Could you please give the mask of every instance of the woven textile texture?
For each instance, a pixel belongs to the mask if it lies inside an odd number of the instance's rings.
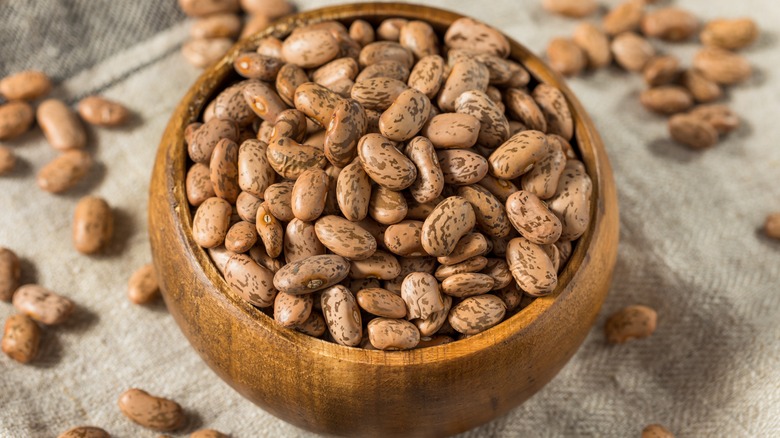
[[[664,423],[679,437],[780,437],[780,242],[766,239],[759,231],[767,212],[780,210],[780,122],[780,54],[777,29],[780,4],[763,0],[674,1],[669,3],[692,10],[704,20],[727,16],[751,16],[764,31],[758,43],[744,52],[756,71],[751,80],[728,91],[728,103],[743,119],[743,126],[709,151],[694,151],[669,141],[664,118],[650,114],[638,102],[642,78],[609,68],[568,81],[595,121],[612,160],[619,191],[621,238],[613,285],[601,313],[581,349],[554,380],[530,400],[503,417],[466,433],[462,437],[638,437],[644,424]],[[89,149],[97,163],[85,181],[65,195],[54,196],[36,189],[35,173],[56,154],[37,129],[5,144],[20,157],[16,171],[0,178],[0,246],[11,248],[23,259],[23,281],[39,283],[74,300],[79,306],[72,320],[61,326],[45,329],[39,360],[25,367],[0,354],[0,437],[52,437],[75,425],[98,425],[117,437],[154,437],[160,435],[129,422],[115,406],[119,393],[132,386],[177,400],[188,411],[189,426],[173,436],[182,437],[205,426],[239,437],[313,436],[258,409],[213,374],[190,347],[162,303],[143,308],[129,304],[125,294],[127,280],[136,267],[151,260],[146,221],[148,181],[158,142],[172,110],[200,72],[185,63],[178,49],[187,38],[189,22],[178,11],[174,1],[0,0],[0,75],[37,66],[58,80],[53,95],[71,102],[94,91],[126,104],[135,114],[128,126],[115,129],[89,128]],[[426,3],[470,15],[498,27],[539,54],[551,37],[571,35],[577,21],[546,14],[539,0],[434,0]],[[88,193],[105,197],[116,211],[117,235],[105,254],[88,258],[75,252],[70,241],[71,216],[77,200]],[[658,310],[658,330],[652,337],[615,347],[605,343],[602,328],[607,316],[627,304],[646,304]],[[697,43],[671,45],[654,42],[658,49],[676,54],[689,66]],[[336,3],[324,0],[298,1],[300,10]],[[0,321],[15,313],[10,304],[0,302]]]

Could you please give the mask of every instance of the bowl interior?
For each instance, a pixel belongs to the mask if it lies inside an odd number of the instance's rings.
[[[511,49],[510,58],[521,63],[532,76],[532,84],[543,82],[559,88],[566,97],[575,123],[575,137],[571,143],[579,153],[593,184],[589,228],[576,243],[567,265],[559,274],[558,286],[552,295],[537,298],[529,305],[494,327],[474,336],[448,344],[412,350],[388,352],[345,347],[278,326],[271,318],[234,294],[204,249],[198,246],[192,238],[192,214],[189,208],[175,208],[179,224],[187,242],[190,259],[196,260],[205,275],[214,286],[214,292],[223,296],[226,302],[247,316],[262,331],[269,332],[326,356],[343,360],[388,365],[407,365],[428,363],[467,355],[500,342],[531,325],[567,294],[578,294],[577,288],[567,288],[590,251],[592,236],[601,219],[599,212],[603,212],[601,191],[608,171],[603,168],[606,158],[601,141],[589,117],[582,106],[560,77],[522,45],[508,37]],[[199,119],[205,106],[226,86],[241,79],[233,70],[232,63],[239,53],[256,48],[259,40],[267,36],[283,38],[297,27],[322,21],[337,20],[347,25],[358,18],[377,24],[387,18],[397,17],[428,21],[441,37],[450,23],[463,16],[449,11],[417,5],[393,3],[365,3],[340,6],[298,14],[275,23],[263,31],[237,43],[220,61],[205,72],[187,94],[181,104],[187,107],[183,118],[177,122],[176,144],[181,145],[173,153],[173,195],[179,206],[188,206],[184,185],[188,160],[183,135],[184,126]]]

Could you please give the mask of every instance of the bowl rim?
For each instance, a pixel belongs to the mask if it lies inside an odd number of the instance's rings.
[[[447,10],[409,3],[352,3],[326,7],[298,13],[273,23],[263,30],[237,42],[220,60],[205,70],[189,89],[171,117],[171,123],[165,134],[173,132],[173,141],[160,144],[161,154],[166,150],[165,182],[176,229],[174,234],[185,244],[187,259],[197,261],[197,268],[213,286],[209,291],[215,295],[223,306],[230,306],[268,335],[275,336],[321,355],[343,361],[386,366],[411,366],[461,358],[506,341],[544,318],[556,302],[578,292],[572,284],[581,265],[590,258],[589,253],[594,247],[593,234],[603,221],[602,188],[610,177],[609,162],[602,141],[592,121],[582,105],[560,76],[524,46],[499,30],[510,43],[510,59],[520,62],[536,81],[554,86],[564,94],[573,118],[575,137],[580,155],[592,182],[590,222],[586,231],[578,240],[565,268],[558,274],[558,285],[552,294],[537,298],[529,305],[495,326],[478,334],[446,344],[417,349],[397,351],[370,350],[345,346],[313,337],[278,325],[272,318],[243,300],[231,289],[206,250],[195,243],[192,237],[192,213],[184,191],[187,159],[184,129],[189,123],[197,121],[217,89],[232,73],[234,60],[240,53],[257,47],[258,41],[267,36],[284,37],[296,27],[331,20],[345,22],[363,19],[374,21],[394,17],[423,20],[440,29],[445,28],[453,21],[467,16]]]

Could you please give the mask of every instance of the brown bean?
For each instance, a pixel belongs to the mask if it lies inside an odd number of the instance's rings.
[[[326,324],[322,314],[319,313],[319,311],[312,311],[309,317],[305,322],[294,327],[294,329],[298,331],[313,337],[318,337],[322,336],[325,332],[326,328]]]
[[[642,31],[646,36],[674,42],[683,41],[688,39],[695,34],[699,26],[699,22],[695,15],[685,9],[674,7],[665,7],[653,11],[644,15],[641,21],[641,27]]]
[[[574,30],[573,37],[573,42],[582,49],[587,59],[588,67],[594,69],[601,68],[609,65],[612,59],[608,37],[600,28],[590,23],[582,23]],[[573,1],[580,3],[578,0]]]
[[[454,265],[476,256],[483,255],[490,251],[490,242],[481,233],[468,233],[459,240],[450,254],[446,256],[437,257],[437,261],[443,265]]]
[[[378,184],[390,190],[398,191],[408,188],[417,179],[417,169],[412,161],[396,148],[395,143],[379,134],[367,134],[361,138],[358,144],[358,155],[363,168],[370,178]]]
[[[507,311],[511,311],[520,306],[524,297],[529,297],[524,295],[515,281],[512,278],[511,284],[495,292],[495,295],[503,301],[506,307]],[[534,299],[536,298],[530,297]]]
[[[502,238],[506,237],[510,234],[511,226],[507,214],[502,203],[486,189],[478,185],[471,185],[458,188],[457,194],[462,197],[470,203],[475,213],[477,227],[488,235],[493,237]]]
[[[5,77],[0,80],[0,95],[4,96],[7,101],[27,100],[26,101],[34,100],[50,92],[52,86],[51,81],[45,73],[35,70],[27,70],[15,73]]]
[[[447,113],[443,113],[430,118],[423,128],[421,134],[429,139],[432,144],[438,149],[459,148],[468,148],[476,144],[480,129],[480,120],[470,114]]]
[[[562,92],[556,88],[545,84],[539,84],[531,94],[547,120],[548,133],[559,135],[568,141],[572,139],[574,130],[573,121],[566,99]]]
[[[313,294],[293,295],[283,292],[279,292],[276,296],[274,303],[274,309],[273,313],[275,321],[283,327],[292,327],[300,325],[306,322],[309,318],[312,311],[314,300]]]
[[[292,64],[284,64],[277,73],[275,85],[276,90],[283,102],[290,106],[295,106],[294,101],[295,90],[301,85],[309,81],[308,77],[304,70],[296,65]]]
[[[317,238],[314,226],[312,223],[302,221],[302,220],[295,218],[288,223],[285,231],[284,242],[284,253],[286,262],[291,263],[315,255],[321,255],[325,254],[325,248]]]
[[[274,274],[273,284],[279,291],[294,295],[306,294],[327,288],[346,278],[349,273],[349,262],[341,256],[332,255],[317,255],[286,264]]]
[[[437,268],[434,275],[440,281],[457,274],[466,273],[478,272],[487,266],[488,259],[481,256],[476,256],[462,262],[452,265],[442,265]]]
[[[98,96],[88,96],[79,102],[77,108],[79,114],[84,120],[93,125],[102,126],[117,126],[125,123],[129,115],[128,109],[120,103]]]
[[[38,285],[32,284],[27,284],[18,288],[13,296],[13,305],[18,311],[43,324],[48,325],[55,325],[60,324],[66,321],[74,311],[75,307],[74,303],[70,300]]]
[[[370,342],[376,348],[380,350],[406,350],[416,347],[420,339],[420,333],[416,326],[410,322],[399,319],[392,319],[379,317],[371,320],[368,324],[367,329]]]
[[[389,318],[405,318],[407,313],[406,309],[406,305],[403,299],[399,296],[385,289],[377,288],[366,288],[358,291],[356,295],[358,305],[369,313],[382,317]]]
[[[233,141],[229,139],[223,139],[218,142],[214,149],[209,165],[211,185],[214,191],[217,196],[226,200],[232,204],[234,204],[238,195],[241,190],[238,183],[238,172],[239,146]]]
[[[656,328],[657,316],[655,310],[646,306],[638,305],[632,305],[624,308],[609,317],[604,327],[606,337],[608,342],[613,343],[623,343],[630,340],[647,337],[653,334]]]
[[[609,36],[614,36],[624,32],[633,31],[639,27],[643,14],[644,4],[644,0],[627,0],[610,10],[604,17],[602,21],[602,27]]]
[[[376,250],[370,257],[360,260],[352,260],[350,263],[350,270],[349,277],[355,279],[374,278],[382,280],[390,280],[395,279],[399,275],[401,268],[395,256],[384,251]]]
[[[258,235],[255,223],[242,220],[237,222],[230,227],[226,235],[224,244],[225,244],[226,249],[235,253],[244,253],[248,251],[254,246],[258,239]]]
[[[272,306],[277,292],[274,286],[274,273],[266,267],[262,266],[252,259],[249,255],[241,254],[235,254],[230,257],[225,266],[224,271],[225,280],[231,288],[240,298],[257,307],[264,308]]]
[[[179,6],[186,15],[193,17],[201,17],[219,13],[224,13],[239,12],[239,0],[178,0]]]
[[[503,289],[515,281],[514,280],[507,263],[504,259],[494,258],[486,259],[486,263],[481,272],[490,276],[494,281],[494,285],[493,290]]]
[[[372,25],[366,21],[361,19],[357,19],[350,25],[349,32],[349,37],[359,43],[362,47],[374,41],[375,39],[375,33],[374,29]]]
[[[305,171],[298,177],[293,187],[291,198],[291,204],[293,213],[295,217],[303,221],[312,221],[318,218],[323,212],[328,189],[328,176],[325,171],[319,168],[313,168]]]
[[[483,294],[488,292],[493,289],[494,281],[489,275],[478,273],[459,273],[446,277],[442,283],[442,290],[445,294],[456,297],[463,298]]]
[[[618,65],[629,71],[640,72],[655,55],[655,49],[647,40],[632,32],[625,32],[616,36],[611,43],[612,54]]]
[[[337,57],[339,53],[339,45],[336,39],[329,31],[322,29],[317,29],[313,30],[304,28],[300,28],[294,32],[284,40],[282,47],[282,57],[286,62],[294,64],[304,68],[310,68],[319,67]]]
[[[58,438],[110,438],[110,435],[104,430],[100,428],[92,426],[78,426],[69,429],[58,436]]]
[[[381,61],[392,60],[400,63],[410,69],[414,62],[414,58],[412,52],[398,43],[393,41],[376,41],[368,44],[361,49],[359,56],[359,62],[362,68]]]
[[[528,129],[537,130],[543,132],[547,130],[547,122],[544,114],[532,97],[526,92],[520,89],[510,88],[505,92],[505,101],[509,114],[524,124]]]
[[[488,173],[489,167],[488,161],[481,155],[468,149],[445,149],[436,151],[436,155],[442,172],[444,183],[455,185],[468,185],[477,183]]]
[[[693,97],[696,102],[703,103],[715,101],[721,97],[723,93],[721,87],[716,83],[708,79],[698,71],[692,69],[683,72],[681,81],[682,85],[686,87]]]
[[[547,135],[548,150],[546,154],[535,163],[531,170],[522,175],[521,181],[522,189],[537,196],[541,199],[548,199],[555,195],[560,178],[564,170],[567,158],[563,150],[562,146],[565,142],[560,136],[554,135]]]
[[[740,126],[740,118],[724,104],[709,104],[707,105],[700,105],[691,110],[688,114],[695,118],[705,122],[713,127],[718,133],[723,134],[730,132],[736,129]]]
[[[399,80],[385,77],[377,77],[363,80],[355,83],[350,94],[351,98],[360,103],[364,108],[373,110],[382,111],[388,109],[401,93],[409,89],[405,83]]]
[[[535,163],[541,160],[548,152],[548,147],[546,135],[540,131],[528,130],[516,134],[504,143],[491,154],[488,161],[491,174],[498,178],[507,179],[513,179],[518,177],[529,171]]]
[[[643,78],[648,85],[653,86],[665,85],[674,82],[678,75],[679,71],[679,61],[675,56],[667,55],[663,55],[661,56],[656,56],[649,61],[648,62],[643,69]]]
[[[438,332],[447,322],[447,317],[451,308],[453,299],[448,295],[442,295],[444,306],[442,310],[432,313],[426,318],[420,318],[412,320],[412,321],[417,327],[420,332],[421,336],[430,336]]]
[[[423,247],[428,254],[436,257],[447,256],[453,251],[459,240],[473,228],[476,222],[475,214],[470,204],[460,196],[452,196],[439,203],[424,222],[421,239]]]
[[[594,0],[543,0],[542,5],[547,11],[565,16],[575,18],[582,18],[592,14],[598,9],[598,3]]]
[[[212,153],[218,142],[222,139],[229,139],[233,141],[238,141],[239,132],[238,125],[233,121],[214,118],[203,124],[195,133],[192,142],[188,144],[188,153],[191,159],[198,163],[208,164],[211,158]]]
[[[408,311],[407,319],[413,319],[420,318],[425,319],[434,313],[444,309],[444,302],[438,282],[433,275],[422,272],[413,272],[404,277],[401,288],[401,298],[405,301]]]
[[[403,220],[406,216],[408,209],[407,203],[402,192],[390,190],[378,185],[372,189],[369,201],[368,215],[377,222],[384,225],[389,225],[397,223]]]
[[[400,93],[387,110],[384,111],[379,121],[379,128],[382,135],[391,140],[400,142],[408,140],[415,136],[420,130],[429,117],[431,107],[431,103],[426,95],[415,89],[410,88]]]
[[[358,305],[353,294],[342,285],[335,285],[324,290],[321,295],[321,304],[328,329],[334,341],[342,345],[353,347],[359,345],[362,338],[362,323]]]
[[[218,13],[195,20],[190,28],[190,37],[195,39],[204,38],[234,38],[238,36],[243,25],[239,16],[233,13]]]
[[[662,114],[672,114],[684,111],[693,106],[693,99],[689,92],[684,87],[672,85],[664,85],[644,90],[640,95],[640,102],[647,108],[655,112]]]
[[[263,200],[247,192],[242,191],[239,195],[236,201],[236,212],[241,219],[254,224],[256,220],[257,211]]]
[[[86,145],[86,133],[83,126],[75,113],[65,103],[60,100],[54,99],[48,99],[40,104],[36,112],[36,118],[47,140],[52,147],[58,150],[63,151],[73,149],[83,149]]]
[[[199,68],[205,68],[219,60],[230,48],[234,42],[229,38],[199,38],[197,39],[192,39],[184,43],[182,47],[182,56],[192,65]]]
[[[264,194],[265,204],[265,208],[277,219],[281,221],[287,222],[291,221],[294,217],[292,210],[291,200],[292,196],[292,190],[294,186],[294,181],[284,181],[279,183],[273,184],[267,188]]]
[[[439,90],[443,82],[446,78],[445,73],[445,63],[443,58],[438,55],[429,55],[422,58],[415,64],[410,73],[408,79],[408,86],[417,90],[423,93],[431,99],[435,97]]]
[[[353,80],[357,82],[380,77],[390,78],[405,82],[409,79],[410,71],[404,64],[391,60],[381,61],[363,68]]]
[[[384,234],[384,244],[387,249],[393,253],[405,257],[414,257],[426,255],[421,242],[422,221],[406,220],[389,226]]]
[[[707,23],[700,34],[700,39],[703,44],[707,46],[716,47],[729,50],[738,50],[750,45],[758,38],[759,31],[755,21],[749,18],[736,18],[734,19],[716,19]]]
[[[249,255],[256,263],[274,273],[278,271],[283,265],[282,261],[277,258],[270,257],[265,248],[261,245],[256,245],[249,250]]]
[[[368,258],[376,251],[377,245],[377,241],[368,231],[357,224],[335,215],[330,215],[319,218],[315,224],[315,230],[318,238],[324,246],[334,253],[351,260],[360,260]]]
[[[515,62],[488,53],[475,51],[466,49],[454,49],[447,52],[448,59],[448,63],[451,67],[456,63],[464,59],[470,59],[485,65],[489,73],[489,83],[491,84],[512,87],[523,87],[527,85],[531,77],[524,68]]]
[[[197,209],[192,224],[192,228],[193,238],[197,244],[205,248],[212,248],[222,244],[228,230],[232,209],[231,205],[223,199],[217,197],[213,197],[205,200]]]
[[[667,429],[663,426],[658,424],[652,424],[643,428],[641,438],[674,438],[674,435]]]
[[[314,120],[322,127],[327,127],[331,120],[334,112],[342,98],[329,89],[313,82],[308,82],[299,85],[296,89],[294,95],[294,100],[295,108],[302,112],[308,117]],[[353,94],[355,88],[353,87]]]
[[[63,153],[43,167],[39,172],[37,176],[37,184],[43,190],[52,193],[60,193],[68,190],[80,181],[86,174],[92,166],[92,159],[88,153],[80,150],[71,150]]]
[[[350,163],[356,156],[356,150],[358,142],[365,133],[368,125],[368,120],[364,108],[356,101],[349,99],[345,99],[337,104],[336,108],[328,125],[323,144],[326,157],[335,166],[343,167]]]
[[[463,334],[470,335],[476,334],[486,330],[499,323],[503,318],[506,312],[506,307],[502,300],[498,297],[488,294],[470,297],[465,299],[452,308],[449,314],[448,320],[453,329]]]
[[[258,208],[255,225],[259,236],[262,241],[267,253],[270,257],[275,258],[279,256],[283,248],[283,229],[278,219],[271,214],[268,208],[268,202],[266,201]]]
[[[705,47],[697,52],[693,59],[693,67],[699,71],[706,78],[716,83],[724,85],[732,85],[743,82],[749,78],[752,74],[752,68],[748,60],[740,55],[721,48],[713,47]]]
[[[447,112],[451,112],[455,110],[455,102],[458,97],[465,92],[471,90],[486,91],[489,83],[489,70],[484,64],[469,58],[464,58],[453,65],[444,83],[438,98],[438,104],[439,108]]]
[[[590,222],[590,201],[592,190],[592,182],[586,172],[583,163],[577,160],[568,160],[559,183],[556,195],[548,200],[548,208],[561,220],[562,230],[560,240],[571,241],[580,237],[587,229]]]
[[[583,50],[569,38],[557,37],[549,41],[546,51],[547,58],[552,69],[565,76],[572,76],[577,75],[587,66],[587,57]]]
[[[245,110],[241,113],[244,121],[253,119],[252,112],[263,120],[271,123],[275,123],[280,113],[289,108],[274,89],[266,83],[256,79],[251,79],[242,82],[236,85],[241,84],[239,97],[243,97],[245,106],[240,108],[248,107],[251,111],[250,113]],[[240,125],[242,120],[236,120]]]
[[[76,250],[84,254],[93,254],[105,248],[113,236],[114,228],[114,221],[113,214],[109,205],[104,199],[93,196],[86,196],[79,201],[74,211],[72,235],[74,247]]]
[[[770,238],[776,239],[780,239],[780,212],[775,212],[767,215],[764,223],[763,230],[766,236]]]
[[[189,435],[189,438],[229,438],[229,436],[222,433],[213,429],[201,429],[196,431]]]
[[[128,282],[127,297],[134,304],[146,304],[158,298],[160,293],[159,285],[155,269],[153,264],[145,264],[136,270],[131,276]]]
[[[668,120],[668,127],[671,137],[676,141],[695,149],[702,149],[712,147],[718,140],[718,131],[710,124],[698,117],[687,114],[676,114]]]
[[[493,148],[497,147],[509,138],[509,123],[504,113],[492,99],[484,92],[477,90],[470,90],[461,94],[455,101],[455,111],[460,114],[468,114],[480,119],[480,129],[478,137],[478,143],[488,148]]]
[[[557,275],[552,262],[542,248],[523,237],[518,237],[511,240],[508,245],[506,257],[511,272],[520,287],[531,296],[544,296],[553,292],[557,285]]]
[[[13,251],[7,248],[0,247],[0,301],[10,301],[14,293],[20,284],[21,272],[21,267],[19,258]]]
[[[11,101],[0,105],[0,140],[7,140],[21,135],[29,130],[34,120],[35,116],[32,107],[27,102],[21,101]]]
[[[132,388],[121,394],[118,400],[118,404],[121,411],[124,415],[134,422],[140,425],[151,429],[165,432],[179,429],[185,424],[186,418],[180,405],[174,401],[169,399],[153,396],[146,392],[140,389]]]
[[[296,179],[305,171],[312,168],[325,168],[327,161],[323,151],[315,147],[299,143],[287,137],[282,138],[269,144],[266,150],[266,154],[269,164],[278,174],[287,179]]]
[[[551,244],[558,240],[562,231],[562,226],[560,221],[556,215],[551,212],[543,202],[538,197],[531,193],[521,190],[510,196],[506,203],[506,213],[512,224],[519,233],[532,242],[540,245]]]
[[[497,178],[489,174],[477,183],[483,187],[496,197],[500,202],[505,203],[507,198],[513,193],[518,190],[517,186],[509,180]]]
[[[0,348],[7,356],[16,361],[22,363],[28,363],[35,359],[38,354],[41,334],[41,329],[31,318],[23,314],[17,314],[9,317],[6,321],[4,327],[4,332]]]
[[[187,172],[185,184],[185,189],[189,204],[195,207],[199,206],[202,202],[211,197],[216,196],[211,181],[209,167],[201,163],[194,163]]]
[[[358,221],[363,219],[367,216],[369,207],[369,202],[371,195],[371,185],[370,180],[359,161],[355,160],[340,171],[337,181],[337,198],[339,207],[344,217],[351,221]]]
[[[445,44],[450,48],[471,50],[490,53],[498,56],[504,58],[508,57],[510,50],[509,43],[505,36],[498,30],[488,25],[468,17],[463,17],[456,20],[450,25],[445,34],[444,39]]]
[[[274,82],[278,74],[284,63],[280,58],[260,54],[255,52],[245,52],[236,57],[233,63],[234,68],[238,74],[247,79],[257,79],[268,82]]]

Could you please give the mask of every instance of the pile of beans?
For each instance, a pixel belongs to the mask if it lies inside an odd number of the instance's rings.
[[[550,85],[536,83],[522,65],[509,59],[509,42],[499,31],[467,17],[455,21],[441,38],[428,23],[397,18],[384,20],[377,28],[360,19],[348,27],[334,21],[297,28],[283,41],[270,36],[260,41],[256,51],[242,53],[234,60],[235,71],[244,78],[221,91],[206,107],[202,121],[189,124],[184,136],[191,163],[186,179],[186,193],[193,210],[193,239],[209,252],[234,293],[271,316],[281,325],[347,346],[391,350],[438,344],[481,333],[536,298],[554,292],[558,273],[572,252],[572,244],[587,228],[590,215],[591,181],[570,143],[575,132],[564,94]]]
[[[649,0],[627,0],[615,6],[603,16],[600,26],[585,22],[576,28],[571,38],[559,37],[550,41],[546,53],[552,67],[566,76],[576,75],[587,69],[598,69],[610,65],[613,61],[624,70],[641,74],[648,88],[640,93],[640,102],[650,111],[670,117],[668,123],[669,135],[678,142],[695,149],[709,148],[717,143],[720,137],[738,128],[741,120],[725,104],[713,103],[723,98],[725,87],[745,82],[752,76],[752,68],[748,60],[736,52],[754,43],[760,34],[756,23],[750,18],[715,19],[702,26],[699,19],[690,11],[674,6],[665,6],[648,11]],[[574,18],[582,18],[596,13],[599,4],[594,0],[543,0],[542,5],[547,11]],[[659,53],[650,40],[655,39],[672,43],[686,42],[698,34],[703,47],[694,56],[690,66],[685,66],[676,56]]]

